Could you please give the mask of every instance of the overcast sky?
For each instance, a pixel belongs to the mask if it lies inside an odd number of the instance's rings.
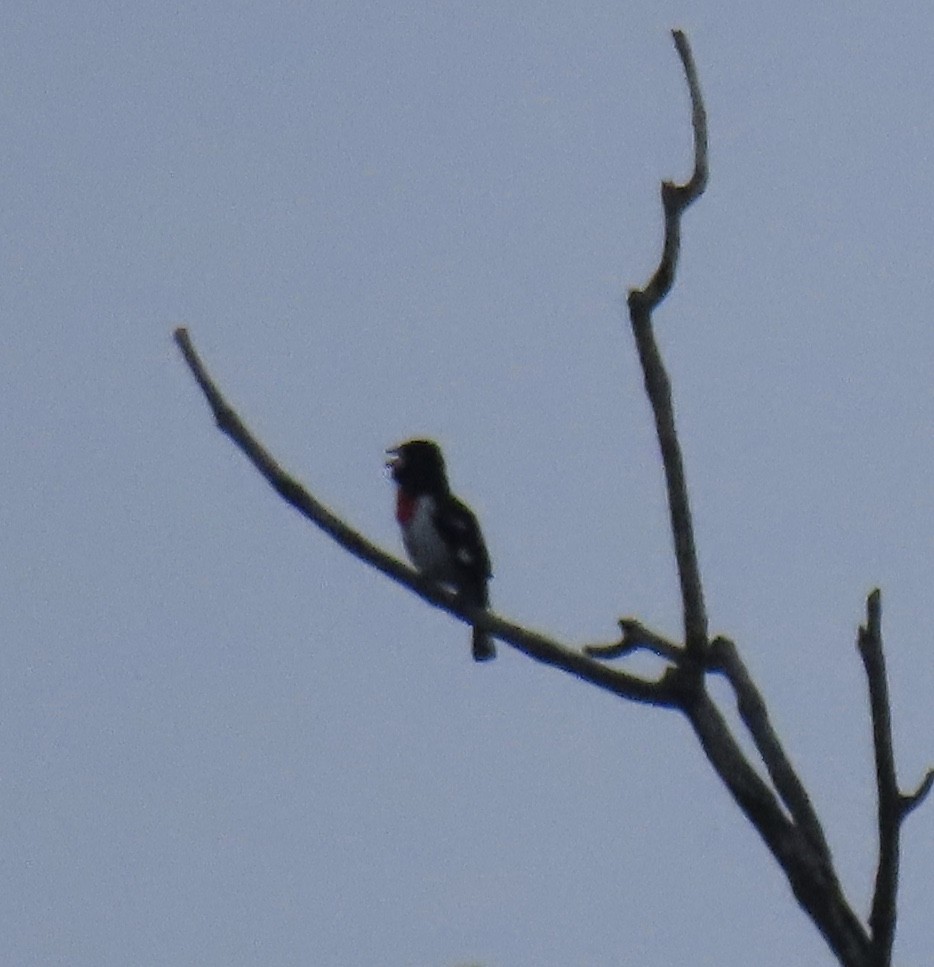
[[[217,429],[170,336],[183,323],[231,402],[282,463],[374,541],[401,553],[382,451],[408,435],[431,434],[444,446],[454,487],[480,514],[493,560],[495,609],[574,645],[610,639],[622,613],[677,636],[680,611],[657,447],[625,314],[625,291],[649,277],[661,243],[658,182],[690,174],[688,93],[668,30],[683,26],[693,45],[710,118],[710,189],[686,216],[680,276],[656,323],[674,386],[712,628],[736,638],[822,816],[849,897],[867,911],[875,862],[873,771],[864,674],[853,642],[868,590],[881,585],[899,776],[911,788],[934,761],[933,345],[933,21],[929,1],[851,5],[582,0],[576,3],[152,2],[6,0],[0,8],[2,278],[0,282],[0,634],[0,960],[3,964],[402,967],[788,966],[834,963],[761,842],[716,780],[689,729],[675,714],[628,705],[504,647],[491,665],[470,662],[467,629],[348,557],[286,506]],[[905,824],[897,962],[920,965],[931,958],[934,809],[929,803]]]

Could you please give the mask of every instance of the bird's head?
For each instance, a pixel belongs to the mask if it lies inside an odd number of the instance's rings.
[[[412,494],[429,493],[433,494],[446,493],[448,489],[444,460],[439,446],[431,440],[415,439],[403,443],[386,451],[389,456],[386,464],[394,481],[404,490]]]

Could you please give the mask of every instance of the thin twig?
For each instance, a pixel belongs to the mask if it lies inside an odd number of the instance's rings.
[[[648,651],[676,665],[682,661],[684,654],[683,648],[650,629],[634,618],[624,618],[619,620],[622,636],[619,642],[605,645],[589,645],[584,647],[584,652],[592,657],[608,660],[620,658],[639,650]]]
[[[692,104],[692,128],[694,135],[694,148],[695,166],[690,181],[685,185],[683,190],[687,199],[684,203],[684,208],[705,191],[708,175],[707,144],[707,119],[698,76],[690,47],[685,34],[679,30],[672,30],[672,36],[684,67]]]
[[[914,792],[901,795],[901,808],[903,818],[920,805],[926,798],[934,785],[934,768],[928,770],[924,778],[918,787]]]

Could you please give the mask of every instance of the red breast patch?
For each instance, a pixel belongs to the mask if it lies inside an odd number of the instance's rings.
[[[396,514],[397,521],[402,525],[408,524],[415,515],[416,507],[416,498],[406,493],[401,488],[397,491]]]

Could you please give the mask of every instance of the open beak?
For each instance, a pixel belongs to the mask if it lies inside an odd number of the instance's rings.
[[[385,467],[393,476],[397,467],[401,465],[402,461],[398,448],[391,448],[386,450],[387,458],[385,462]]]

